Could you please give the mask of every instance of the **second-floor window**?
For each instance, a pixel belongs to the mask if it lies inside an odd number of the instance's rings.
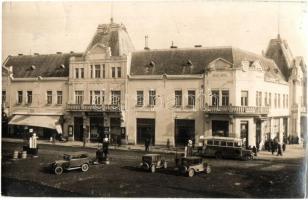
[[[264,105],[267,106],[268,106],[268,94],[269,93],[265,92],[264,97]]]
[[[268,105],[271,107],[272,104],[271,93],[269,93],[269,101]]]
[[[241,91],[241,106],[248,106],[248,91]]]
[[[278,94],[278,108],[280,108],[281,103],[280,98],[280,94]]]
[[[156,91],[154,90],[150,90],[149,93],[149,105],[152,106],[156,105]]]
[[[257,91],[256,94],[256,106],[262,106],[262,92]]]
[[[282,105],[284,109],[285,107],[285,94],[283,94],[283,95],[282,98],[283,96],[282,102],[283,100],[283,104]]]
[[[188,90],[188,105],[190,106],[194,106],[195,104],[195,90]]]
[[[63,92],[61,91],[57,91],[57,103],[58,105],[62,104]]]
[[[93,65],[90,65],[90,78],[93,78],[93,74],[94,70],[93,69]]]
[[[275,92],[274,101],[274,107],[277,108],[277,94]]]
[[[52,104],[52,91],[47,91],[47,104]]]
[[[288,100],[288,95],[286,95],[286,107],[288,108],[289,105],[288,104],[289,100],[288,102],[289,98]]]
[[[6,91],[2,91],[2,104],[5,104],[6,100]]]
[[[75,91],[75,103],[78,104],[83,104],[84,95],[83,91],[79,90]]]
[[[115,78],[116,72],[116,68],[114,67],[112,67],[112,78]]]
[[[104,102],[104,91],[94,90],[95,91],[90,91],[90,103],[93,104],[103,104]]]
[[[105,72],[106,71],[105,68],[105,64],[102,64],[102,74],[103,72],[102,77],[105,78],[106,77]]]
[[[229,104],[229,91],[227,90],[223,90],[222,93],[222,106],[228,106]]]
[[[27,104],[32,104],[32,91],[27,91]]]
[[[23,98],[23,91],[18,91],[17,94],[17,104],[22,104]]]
[[[84,68],[80,68],[80,78],[84,78]]]
[[[111,91],[111,104],[114,105],[120,105],[121,101],[121,91]]]
[[[214,106],[218,106],[219,104],[219,90],[212,90],[211,94],[212,96],[212,105]]]
[[[95,78],[100,78],[100,74],[101,68],[100,70],[100,65],[95,65]]]
[[[144,102],[144,96],[143,91],[137,91],[137,106],[143,106]]]
[[[117,67],[117,77],[120,78],[121,78],[121,67]]]
[[[75,78],[78,79],[79,77],[79,68],[75,68]]]

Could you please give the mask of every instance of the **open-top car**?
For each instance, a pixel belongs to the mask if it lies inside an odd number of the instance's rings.
[[[50,167],[53,172],[58,175],[62,174],[64,170],[70,170],[81,169],[82,172],[84,172],[88,171],[91,160],[88,155],[88,154],[81,152],[73,152],[75,153],[65,154],[63,155],[63,159],[59,160],[57,160],[54,162],[50,164]]]
[[[140,165],[143,169],[151,171],[152,173],[156,173],[155,172],[157,168],[162,168],[166,169],[167,167],[167,161],[163,159],[162,158],[160,154],[144,154],[142,158],[142,163]]]
[[[197,173],[203,172],[207,174],[208,174],[211,172],[211,168],[208,163],[209,162],[205,161],[202,157],[190,156],[192,157],[186,157],[182,158],[178,169],[181,174],[186,175],[190,177],[194,176]]]

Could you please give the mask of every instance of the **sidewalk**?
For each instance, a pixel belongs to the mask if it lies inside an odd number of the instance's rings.
[[[83,142],[77,141],[73,141],[61,142],[57,141],[53,144],[54,143],[44,140],[38,140],[38,144],[57,146],[76,147],[83,148]],[[184,148],[179,148],[177,149],[173,147],[170,147],[170,149],[166,149],[168,148],[164,146],[150,146],[150,149],[151,153],[169,153],[184,152]],[[144,151],[145,149],[144,145],[120,145],[122,146],[109,145],[109,149],[125,150],[140,151]],[[2,138],[2,142],[22,143],[23,143],[23,139],[9,138]],[[90,142],[91,143],[86,143],[86,148],[90,148],[97,149],[98,147],[98,143],[94,143]],[[101,143],[100,146],[101,148]]]

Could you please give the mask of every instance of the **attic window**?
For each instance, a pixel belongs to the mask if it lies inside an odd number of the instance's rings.
[[[35,70],[36,68],[35,64],[34,66],[33,64],[31,67],[32,70]]]

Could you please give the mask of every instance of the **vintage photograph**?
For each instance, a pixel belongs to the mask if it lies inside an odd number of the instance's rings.
[[[197,198],[307,198],[307,107],[308,1],[191,1],[178,1],[7,1],[2,1],[2,25],[1,174],[1,197],[70,197]]]

